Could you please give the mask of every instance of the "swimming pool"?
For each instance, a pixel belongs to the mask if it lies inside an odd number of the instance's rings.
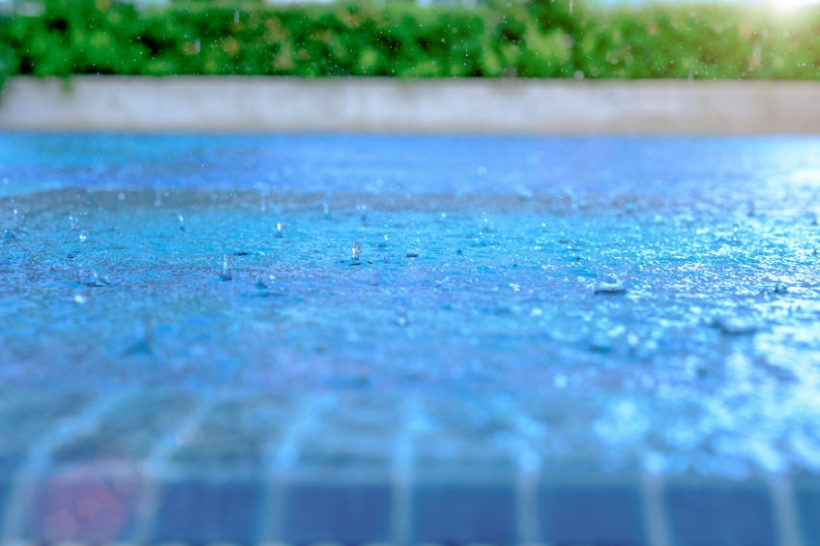
[[[0,135],[0,220],[4,229],[0,283],[0,436],[10,439],[0,446],[0,507],[4,537],[41,539],[339,542],[651,543],[807,543],[820,541],[820,255],[820,138],[575,138],[307,135],[252,136]],[[83,517],[72,488],[104,492],[94,517]]]

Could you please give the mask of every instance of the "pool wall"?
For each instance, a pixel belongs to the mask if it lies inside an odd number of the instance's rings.
[[[170,78],[83,76],[66,81],[20,77],[10,81],[0,96],[0,130],[159,131],[265,132],[278,131],[313,132],[492,133],[515,134],[713,134],[820,134],[820,82],[686,81],[443,80],[407,80],[352,78],[309,80],[290,78],[221,77],[174,77]]]

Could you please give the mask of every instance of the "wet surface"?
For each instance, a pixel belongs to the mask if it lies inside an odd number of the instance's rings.
[[[591,468],[614,475],[653,474],[745,478],[768,473],[814,476],[820,463],[820,139],[586,139],[298,136],[256,137],[153,137],[0,135],[0,323],[0,435],[0,461],[16,469],[67,418],[68,430],[47,451],[46,463],[157,461],[178,472],[231,467],[235,472],[318,476],[319,481],[366,474],[430,485],[417,493],[419,519],[443,500],[436,483],[487,478],[506,484],[560,468]],[[468,497],[502,505],[509,491],[489,488]],[[90,422],[81,417],[98,401],[122,397]],[[360,494],[378,505],[378,491]]]

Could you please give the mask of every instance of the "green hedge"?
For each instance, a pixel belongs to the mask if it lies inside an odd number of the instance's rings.
[[[226,75],[358,76],[433,77],[576,77],[581,74],[588,78],[725,78],[820,79],[820,10],[805,10],[795,17],[780,17],[738,6],[656,6],[626,9],[583,8],[577,0],[572,11],[567,0],[530,0],[526,2],[482,4],[480,8],[454,7],[422,7],[409,2],[272,5],[253,0],[228,5],[210,1],[177,1],[163,7],[137,8],[130,3],[111,0],[43,0],[43,10],[37,14],[0,16],[0,80],[5,75],[67,76],[74,74],[172,75],[179,74]]]

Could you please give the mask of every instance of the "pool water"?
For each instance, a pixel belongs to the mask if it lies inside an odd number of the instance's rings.
[[[688,543],[723,528],[674,508],[692,503],[726,524],[724,543],[810,541],[820,533],[820,356],[820,138],[550,138],[311,135],[249,136],[165,136],[0,134],[0,415],[0,459],[10,486],[0,497],[6,538],[22,537],[235,540],[435,541]],[[119,469],[142,465],[114,515],[84,520],[50,494],[50,468]],[[211,506],[249,503],[258,508],[232,519],[235,532],[186,524],[185,501],[203,495],[188,483],[168,493],[169,476],[195,475],[245,476],[231,498],[220,488]],[[560,514],[561,505],[611,514],[596,531]],[[701,499],[698,479],[723,480],[716,497]],[[362,513],[328,516],[321,502],[350,504]],[[303,480],[314,485],[279,498],[276,483]],[[466,515],[442,519],[435,514],[462,500]],[[652,493],[655,478],[683,484]],[[30,505],[18,498],[27,490],[47,499]],[[654,494],[663,499],[662,515],[653,512]],[[340,492],[327,483],[358,484]],[[723,517],[723,505],[743,516]]]

